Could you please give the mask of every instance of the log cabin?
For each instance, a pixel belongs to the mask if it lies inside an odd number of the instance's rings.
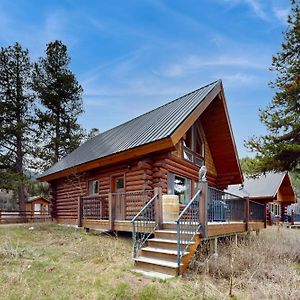
[[[264,228],[264,207],[259,206],[253,219],[249,219],[249,201],[236,195],[225,193],[224,189],[229,185],[242,183],[243,179],[226,103],[222,81],[218,80],[189,93],[123,124],[104,132],[89,140],[42,174],[38,180],[48,182],[51,188],[52,216],[57,223],[72,224],[91,229],[122,231],[132,232],[134,248],[133,255],[138,270],[174,275],[181,274],[186,268],[201,239],[235,234]]]
[[[43,216],[46,218],[48,217],[49,213],[49,200],[42,196],[32,196],[27,199],[26,206],[26,212],[31,213],[31,218],[35,218],[34,217],[38,218],[42,218]]]
[[[249,197],[251,200],[267,205],[267,214],[268,222],[271,226],[272,223],[277,223],[285,220],[286,215],[288,206],[296,202],[296,195],[292,185],[290,177],[288,172],[269,172],[254,178],[246,178],[242,185],[233,185],[228,187],[228,192],[244,197]]]

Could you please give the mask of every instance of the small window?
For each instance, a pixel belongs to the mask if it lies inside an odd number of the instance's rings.
[[[199,126],[194,124],[187,132],[184,137],[183,142],[183,158],[201,167],[203,165],[204,151],[204,143]]]
[[[41,204],[39,203],[35,203],[34,206],[34,214],[36,215],[40,215],[41,213]]]
[[[123,189],[124,187],[124,178],[122,177],[118,178],[116,180],[116,189]]]
[[[92,180],[88,182],[88,193],[89,195],[98,194],[99,192],[99,184],[98,180]]]
[[[187,178],[171,173],[168,173],[168,194],[173,194],[178,196],[179,198],[179,202],[182,204],[187,204],[191,199],[191,180]]]

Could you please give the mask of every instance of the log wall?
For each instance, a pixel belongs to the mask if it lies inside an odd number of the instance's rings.
[[[161,187],[163,194],[167,194],[168,190],[168,171],[192,180],[192,194],[194,191],[195,181],[198,181],[198,177],[199,167],[186,160],[181,158],[181,149],[179,144],[176,151],[149,155],[149,156],[132,161],[127,162],[121,165],[116,165],[104,168],[100,168],[51,182],[51,194],[53,206],[53,217],[60,223],[77,224],[78,204],[78,197],[81,195],[87,195],[88,189],[88,180],[99,180],[99,195],[106,195],[113,191],[113,178],[116,176],[124,176],[125,190],[126,193],[137,191],[152,190],[156,187]],[[150,196],[151,195],[147,195],[147,199],[141,202],[138,197],[130,196],[126,197],[126,204],[124,209],[125,215],[125,219],[129,220],[139,211]],[[208,169],[207,178],[210,186],[217,186],[217,174],[208,145],[205,142],[205,164]],[[109,205],[108,200],[105,200],[104,207],[104,214],[108,216]]]

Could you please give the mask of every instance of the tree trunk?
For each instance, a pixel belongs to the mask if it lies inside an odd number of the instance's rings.
[[[23,183],[23,163],[22,138],[23,134],[22,121],[22,108],[21,104],[22,98],[22,86],[19,75],[19,63],[17,60],[16,71],[16,117],[17,121],[16,136],[16,170],[19,177],[20,182],[18,184],[18,193],[19,207],[20,215],[24,216],[25,214],[26,206],[25,187]]]

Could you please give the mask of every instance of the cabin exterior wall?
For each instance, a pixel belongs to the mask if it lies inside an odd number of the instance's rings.
[[[124,192],[129,192],[147,190],[151,190],[157,187],[161,187],[163,195],[168,193],[168,173],[170,172],[191,180],[191,196],[193,196],[196,183],[198,180],[199,167],[181,157],[180,144],[175,150],[162,153],[156,153],[131,161],[123,162],[125,163],[103,168],[97,168],[84,173],[71,175],[51,182],[52,217],[59,223],[77,224],[78,212],[78,197],[84,195],[88,195],[88,182],[92,180],[98,180],[99,184],[99,195],[106,195],[114,191],[113,180],[114,176],[122,176],[124,179]],[[207,177],[209,185],[213,186],[217,186],[217,174],[208,144],[205,142],[205,154],[204,163],[208,168]],[[108,199],[105,205],[105,210],[108,210]],[[141,207],[136,206],[136,214]]]

